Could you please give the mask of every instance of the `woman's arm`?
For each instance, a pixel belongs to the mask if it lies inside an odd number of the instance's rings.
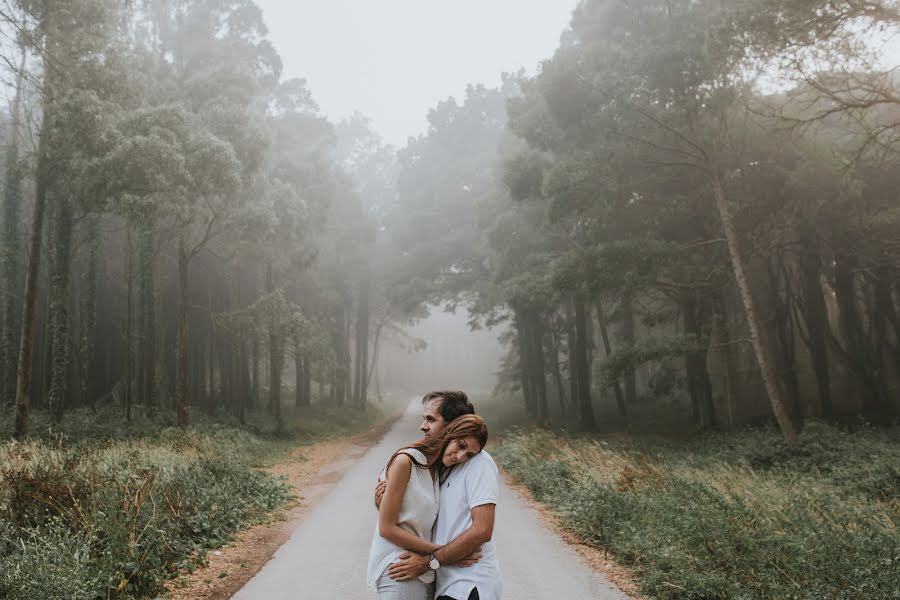
[[[412,461],[408,455],[401,453],[396,456],[388,470],[386,487],[379,511],[379,532],[382,537],[404,549],[421,554],[429,554],[437,550],[440,546],[427,541],[398,526],[397,522],[405,493],[412,471]]]

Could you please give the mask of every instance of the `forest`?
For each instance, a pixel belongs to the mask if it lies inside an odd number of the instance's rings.
[[[898,106],[894,72],[877,69],[878,48],[866,40],[888,35],[895,23],[891,5],[823,4],[821,18],[763,1],[724,9],[698,5],[583,3],[557,51],[533,78],[507,73],[498,89],[472,85],[462,100],[449,99],[430,110],[428,132],[395,153],[360,115],[334,125],[322,117],[304,80],[280,80],[281,60],[266,38],[262,13],[249,2],[45,3],[9,5],[2,16],[11,41],[4,60],[15,89],[4,121],[2,390],[8,406],[15,399],[15,435],[26,435],[30,410],[43,410],[59,421],[72,408],[117,405],[129,419],[135,406],[166,407],[187,427],[190,408],[239,414],[263,404],[276,416],[282,404],[278,382],[290,372],[296,405],[308,404],[315,393],[340,406],[365,404],[380,336],[386,325],[412,321],[437,304],[469,306],[474,327],[508,323],[509,358],[500,382],[518,389],[530,414],[547,423],[551,412],[570,413],[583,430],[598,428],[594,403],[607,396],[624,422],[643,403],[673,407],[686,398],[696,428],[726,427],[773,416],[789,441],[807,417],[837,418],[859,414],[872,424],[890,424],[897,414],[900,347],[896,157]]]
[[[387,144],[363,114],[334,123],[324,116],[306,80],[284,78],[282,60],[268,36],[262,10],[250,0],[2,0],[0,56],[8,102],[0,111],[3,186],[0,195],[0,460],[0,482],[22,484],[19,495],[0,492],[0,512],[14,515],[0,529],[0,554],[15,563],[12,529],[45,519],[23,505],[39,476],[19,466],[24,446],[82,426],[106,439],[147,422],[180,430],[220,421],[241,430],[263,417],[282,435],[296,409],[377,410],[379,358],[388,339],[437,310],[466,310],[471,328],[497,331],[506,350],[492,395],[545,431],[735,435],[745,426],[773,426],[790,453],[816,444],[823,426],[877,431],[895,456],[900,392],[900,81],[896,70],[900,4],[891,0],[638,0],[581,0],[555,52],[534,72],[497,73],[499,85],[477,84],[429,109],[427,130],[399,149]],[[896,533],[900,466],[888,464],[878,489]],[[159,581],[119,575],[110,598],[153,593]]]

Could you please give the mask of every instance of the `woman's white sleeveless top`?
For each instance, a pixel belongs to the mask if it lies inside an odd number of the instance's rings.
[[[429,469],[420,468],[413,464],[411,472],[398,517],[398,526],[428,541],[432,541],[432,528],[438,514],[439,502],[439,483],[433,480]],[[377,519],[368,562],[367,581],[369,588],[374,589],[377,581],[387,567],[403,553],[407,551],[380,536]],[[414,463],[424,464],[427,462],[425,457],[418,449],[406,448],[399,451],[410,456]],[[434,571],[429,570],[418,578],[428,584],[434,580]],[[379,479],[384,479],[387,473],[383,470]]]

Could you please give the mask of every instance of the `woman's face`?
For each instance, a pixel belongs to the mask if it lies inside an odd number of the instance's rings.
[[[442,462],[444,466],[451,466],[461,464],[477,454],[481,451],[481,446],[476,436],[472,435],[463,438],[453,440],[447,445],[442,458]]]

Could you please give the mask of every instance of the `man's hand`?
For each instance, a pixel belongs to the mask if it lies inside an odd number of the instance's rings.
[[[379,480],[377,484],[375,489],[374,500],[376,509],[380,509],[380,505],[386,488],[386,480]]]
[[[462,559],[453,565],[459,567],[468,567],[472,566],[481,560],[483,556],[480,547],[479,549],[467,556]]]
[[[407,552],[400,555],[398,561],[391,564],[388,569],[388,574],[390,578],[396,581],[406,581],[414,579],[423,574],[429,570],[429,557]]]

